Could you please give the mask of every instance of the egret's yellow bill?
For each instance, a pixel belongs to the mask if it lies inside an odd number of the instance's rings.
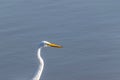
[[[62,48],[62,46],[57,44],[51,43],[47,44],[48,46],[58,48]]]

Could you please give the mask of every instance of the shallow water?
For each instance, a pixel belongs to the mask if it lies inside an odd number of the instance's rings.
[[[120,4],[119,6],[120,1],[114,0],[59,0],[61,1],[55,0],[18,0],[1,0],[0,3],[0,40],[1,38],[0,45],[0,80],[30,80],[33,76],[37,69],[37,63],[36,54],[39,42],[42,40],[46,40],[60,44],[64,46],[62,49],[46,48],[42,50],[42,55],[45,61],[45,66],[43,74],[41,80],[120,80],[120,23],[119,25],[120,17]]]

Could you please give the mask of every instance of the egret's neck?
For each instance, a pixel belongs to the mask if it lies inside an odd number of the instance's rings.
[[[41,49],[43,48],[38,48],[37,55],[38,58],[40,63],[41,63],[41,58],[43,60],[41,56]]]
[[[41,75],[44,67],[44,62],[41,56],[41,48],[39,48],[37,52],[37,57],[39,61],[39,65],[38,70],[34,78],[32,79],[35,80],[40,80]]]

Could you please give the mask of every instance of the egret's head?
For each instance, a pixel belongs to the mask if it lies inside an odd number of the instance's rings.
[[[57,48],[61,48],[63,47],[57,44],[51,43],[47,41],[41,41],[40,46],[41,47],[53,47]]]

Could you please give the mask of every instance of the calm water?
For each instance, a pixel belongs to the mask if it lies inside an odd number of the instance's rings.
[[[37,69],[37,64],[36,53],[38,45],[41,40],[46,40],[60,44],[64,46],[62,49],[46,48],[42,50],[42,55],[45,61],[45,66],[43,74],[41,80],[120,80],[120,0],[0,0],[0,80],[30,80],[33,76]]]

